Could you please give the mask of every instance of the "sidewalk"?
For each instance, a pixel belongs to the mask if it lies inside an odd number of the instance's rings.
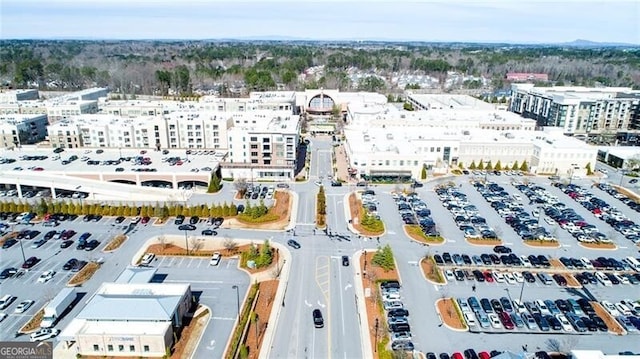
[[[349,176],[348,169],[350,167],[349,163],[344,146],[342,143],[336,147],[333,147],[333,156],[335,160],[335,166],[334,164],[335,173],[335,177],[339,180],[346,182],[351,182],[351,177]]]

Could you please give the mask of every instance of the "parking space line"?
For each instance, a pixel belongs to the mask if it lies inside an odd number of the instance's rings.
[[[193,263],[194,259],[193,257],[189,259],[189,263],[185,266],[188,268],[190,268],[192,263]]]
[[[182,257],[180,261],[177,265],[178,267],[182,267],[182,265],[185,259],[185,257]]]

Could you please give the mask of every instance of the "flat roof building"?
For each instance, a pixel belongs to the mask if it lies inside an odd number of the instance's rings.
[[[39,93],[37,89],[16,89],[14,90],[0,90],[0,103],[4,104],[7,103],[13,103],[22,101],[33,100],[39,100]]]
[[[47,116],[43,114],[25,115],[27,114],[6,114],[0,116],[0,148],[10,148],[19,147],[23,145],[36,143],[45,139],[46,135],[47,121]]]
[[[108,356],[128,356],[161,357],[166,354],[166,348],[170,348],[174,342],[174,334],[183,324],[185,314],[191,309],[193,302],[190,284],[145,283],[103,283],[81,311],[63,331],[59,338],[73,344],[80,355]]]

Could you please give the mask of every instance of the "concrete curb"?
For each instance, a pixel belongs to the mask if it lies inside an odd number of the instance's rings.
[[[213,315],[213,312],[211,308],[205,305],[201,306],[209,311],[208,319],[200,333],[200,335],[194,345],[193,350],[189,358],[193,358],[196,351],[199,346],[205,331],[209,324]],[[197,310],[195,314],[194,312],[194,317],[197,316]]]
[[[454,328],[450,326],[443,320],[441,315],[438,309],[438,303],[444,299],[438,299],[434,304],[436,312],[444,327],[445,327],[450,330],[460,332],[469,332],[469,328],[465,323],[466,329],[460,329]],[[457,305],[457,304],[453,298],[444,298],[446,299],[450,299],[454,301],[454,305],[458,306]],[[457,311],[456,314],[457,316]]]
[[[373,358],[372,345],[368,329],[369,328],[369,324],[364,293],[364,289],[362,283],[362,270],[360,267],[360,259],[364,251],[359,250],[354,255],[354,262],[359,264],[356,270],[355,290],[356,294],[356,302],[360,320],[360,332],[362,348],[363,358]]]
[[[273,246],[278,248],[279,252],[282,256],[283,261],[282,268],[279,278],[280,282],[273,302],[274,307],[273,307],[269,317],[268,323],[271,323],[267,327],[264,336],[258,359],[268,359],[270,356],[271,350],[275,336],[275,333],[281,312],[284,305],[286,291],[288,286],[288,282],[291,266],[291,254],[287,248],[278,243],[272,243]]]

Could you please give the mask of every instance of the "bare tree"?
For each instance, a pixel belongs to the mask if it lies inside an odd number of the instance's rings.
[[[234,181],[234,187],[238,192],[241,197],[245,194],[249,186],[249,184],[246,179],[247,178],[239,178]]]
[[[223,244],[224,248],[230,253],[232,253],[236,252],[237,248],[237,242],[235,241],[231,238],[228,237],[224,239]]]
[[[562,351],[561,350],[561,344],[559,340],[552,338],[545,340],[545,343],[549,351],[558,352]]]
[[[159,235],[157,238],[157,240],[163,250],[166,249],[166,244],[167,246],[168,241],[165,235]]]
[[[202,241],[195,236],[190,236],[188,239],[189,246],[189,250],[192,252],[200,250],[200,249],[202,246]]]

